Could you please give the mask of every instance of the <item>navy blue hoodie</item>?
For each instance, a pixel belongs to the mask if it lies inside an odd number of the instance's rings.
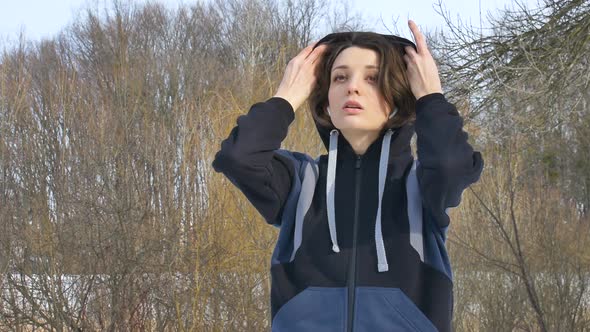
[[[357,155],[340,131],[315,124],[316,128],[329,153],[314,159],[307,154],[280,149],[294,118],[294,110],[287,100],[276,97],[253,105],[247,114],[238,117],[237,125],[223,142],[212,164],[215,171],[221,172],[238,187],[269,224],[281,227],[271,261],[271,319],[273,331],[450,331],[453,306],[452,273],[445,245],[447,229],[449,225],[448,209],[459,204],[463,190],[479,179],[483,166],[481,154],[473,150],[463,129],[463,121],[456,109],[441,93],[433,93],[416,100],[416,122],[385,131],[371,144],[363,155]],[[415,132],[417,136],[417,158],[413,157],[409,142]]]

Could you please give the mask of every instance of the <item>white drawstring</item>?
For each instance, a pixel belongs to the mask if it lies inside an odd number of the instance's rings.
[[[335,175],[337,155],[338,130],[334,129],[330,133],[329,156],[328,160],[327,181],[326,187],[327,199],[327,207],[329,228],[332,245],[332,250],[337,253],[340,252],[337,240],[334,205],[335,187]]]
[[[378,262],[377,267],[379,272],[383,272],[388,271],[388,266],[382,231],[382,201],[386,179],[388,164],[391,137],[394,133],[390,128],[386,133],[383,139],[379,164],[379,185],[378,206],[375,227],[375,239],[377,256]],[[335,205],[334,201],[335,193],[335,185],[338,137],[339,131],[335,129],[330,132],[330,138],[328,162],[326,190],[327,198],[327,210],[330,235],[332,243],[332,250],[337,253],[340,252],[337,240],[336,224],[335,219]]]
[[[375,239],[378,262],[378,271],[383,272],[388,271],[388,266],[382,232],[382,200],[386,179],[389,154],[390,141],[393,133],[390,128],[385,135],[382,144],[379,166],[379,188],[378,205],[375,228]]]

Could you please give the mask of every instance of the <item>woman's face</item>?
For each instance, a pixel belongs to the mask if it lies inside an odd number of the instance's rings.
[[[379,90],[378,81],[379,58],[377,52],[372,50],[353,46],[345,49],[338,55],[331,69],[328,97],[331,121],[337,129],[348,131],[379,131],[387,121],[390,109]],[[350,101],[356,102],[361,109],[347,107]]]

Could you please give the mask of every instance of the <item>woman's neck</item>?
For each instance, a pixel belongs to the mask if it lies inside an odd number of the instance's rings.
[[[357,155],[363,155],[371,144],[379,137],[379,131],[362,131],[348,130],[344,129],[346,130],[341,130],[342,135],[344,136],[351,146],[354,151]]]

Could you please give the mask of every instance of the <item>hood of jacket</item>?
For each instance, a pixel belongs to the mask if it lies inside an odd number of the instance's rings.
[[[392,142],[390,156],[398,155],[403,152],[408,151],[412,137],[414,134],[414,127],[413,123],[408,123],[400,127],[390,129],[393,133],[391,144]],[[316,129],[327,151],[329,152],[330,140],[330,133],[334,130],[339,130],[333,127],[327,127],[315,122]],[[354,152],[350,144],[343,135],[339,135],[338,142],[343,141],[339,145],[339,149],[345,149]],[[382,141],[388,130],[382,130],[376,141]]]

